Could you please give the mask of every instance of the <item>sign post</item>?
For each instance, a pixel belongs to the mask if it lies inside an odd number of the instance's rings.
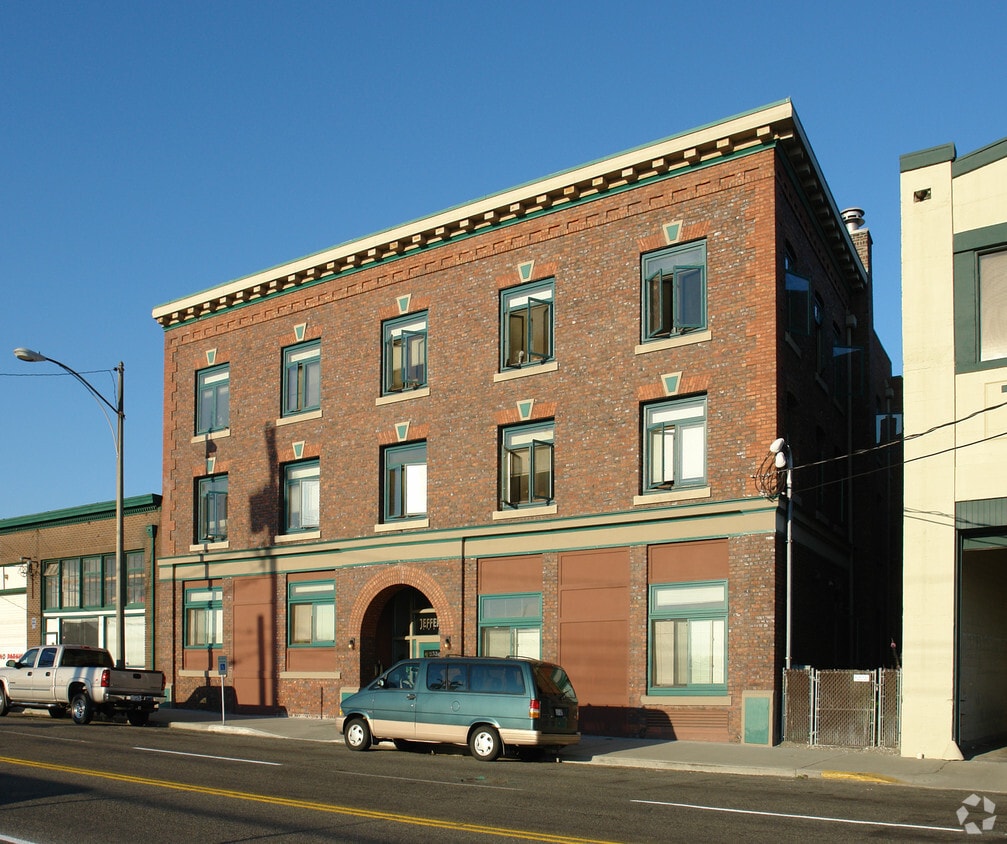
[[[222,724],[226,722],[225,709],[225,679],[227,675],[227,656],[218,656],[218,674],[221,679],[221,714]]]

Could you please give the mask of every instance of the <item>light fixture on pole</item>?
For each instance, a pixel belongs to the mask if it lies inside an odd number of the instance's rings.
[[[114,404],[110,401],[77,371],[59,361],[27,348],[16,348],[13,353],[18,359],[28,362],[49,362],[61,368],[75,378],[100,403],[99,407],[111,427],[111,422],[102,404],[113,411],[117,418],[117,425],[113,433],[116,452],[116,501],[115,510],[116,532],[116,605],[117,665],[122,668],[125,664],[125,626],[124,611],[127,594],[124,548],[123,469],[123,453],[124,405],[123,399],[124,377],[124,365],[121,361],[115,369],[118,375]]]
[[[778,438],[769,445],[769,452],[774,455],[774,465],[777,470],[785,470],[785,491],[787,502],[786,537],[786,594],[785,639],[785,668],[789,670],[791,666],[792,622],[793,538],[793,488],[792,483],[793,467],[792,452],[784,438]]]

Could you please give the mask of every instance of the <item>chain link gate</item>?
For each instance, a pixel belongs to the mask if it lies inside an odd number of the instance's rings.
[[[897,748],[899,739],[900,689],[901,671],[894,669],[878,669],[869,671],[805,668],[784,670],[783,683],[784,702],[783,725],[783,741],[828,746]]]

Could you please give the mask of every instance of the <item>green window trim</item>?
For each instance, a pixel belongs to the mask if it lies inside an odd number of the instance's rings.
[[[199,435],[229,429],[229,363],[198,371],[196,375],[196,408],[195,433]]]
[[[542,597],[540,592],[479,595],[478,635],[478,652],[480,656],[522,656],[541,659]]]
[[[648,612],[648,695],[722,695],[727,693],[728,651],[728,587],[726,579],[680,583],[651,584],[649,592]]]
[[[956,372],[969,372],[1004,367],[1007,357],[997,357],[1002,352],[983,348],[982,327],[983,322],[981,264],[985,258],[1007,250],[1007,222],[955,234],[953,242],[954,316],[955,358]]]
[[[332,647],[335,643],[335,584],[333,580],[317,580],[315,581],[299,581],[288,583],[288,641],[288,646],[293,648],[308,647]]]
[[[222,587],[198,587],[188,588],[184,590],[183,639],[185,649],[210,649],[223,646],[223,626]]]
[[[642,338],[644,342],[659,340],[707,328],[707,257],[705,240],[663,249],[642,257]]]
[[[516,369],[549,361],[554,358],[554,315],[555,281],[551,279],[501,291],[501,371]]]
[[[426,441],[385,447],[382,452],[383,468],[383,506],[382,517],[385,522],[424,518],[427,513],[427,448]]]
[[[283,375],[282,416],[289,416],[320,409],[320,365],[320,341],[316,340],[283,349]]]
[[[320,525],[320,464],[318,459],[288,464],[284,467],[284,534],[319,530]]]
[[[225,473],[196,479],[196,514],[194,540],[196,544],[222,542],[228,539],[228,504],[229,476]]]
[[[387,321],[382,325],[382,394],[387,395],[427,386],[427,358],[428,324],[427,313],[423,312]]]
[[[643,493],[656,493],[676,489],[705,486],[707,482],[707,396],[699,396],[660,402],[644,406],[643,469]]]
[[[502,477],[501,501],[503,506],[514,509],[552,504],[554,500],[554,424],[550,422],[515,426],[503,429],[501,461]]]
[[[106,610],[114,608],[118,600],[117,583],[118,568],[114,554],[104,554],[44,561],[42,567],[42,611],[49,612],[64,610]],[[126,571],[127,593],[127,607],[139,607],[145,605],[147,598],[147,573],[144,551],[124,551]]]

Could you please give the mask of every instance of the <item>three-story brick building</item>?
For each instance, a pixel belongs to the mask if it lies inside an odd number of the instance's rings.
[[[339,698],[403,656],[437,653],[527,654],[561,661],[578,687],[584,730],[739,741],[747,697],[779,695],[786,592],[783,506],[759,495],[753,477],[774,439],[784,435],[795,461],[793,644],[795,661],[837,664],[857,657],[877,662],[890,633],[877,581],[888,568],[890,515],[879,474],[860,470],[847,455],[873,444],[891,367],[872,330],[868,231],[848,232],[789,100],[462,205],[154,308],[165,333],[164,479],[159,595],[158,666],[170,675],[179,702],[217,686],[217,657],[227,655],[237,705],[321,716],[336,715]]]

